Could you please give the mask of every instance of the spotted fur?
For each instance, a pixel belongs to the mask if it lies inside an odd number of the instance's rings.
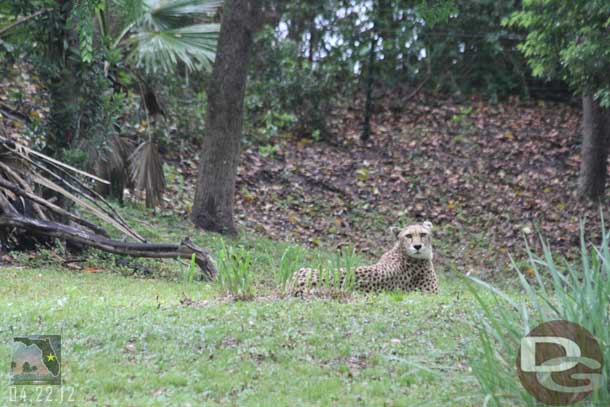
[[[419,291],[437,294],[439,290],[437,277],[432,263],[433,255],[431,240],[431,233],[432,225],[429,221],[422,224],[410,225],[403,229],[393,229],[397,236],[397,240],[392,249],[385,253],[375,265],[358,267],[353,273],[355,288],[365,292],[377,292],[386,290]],[[301,295],[314,290],[318,287],[325,285],[324,277],[320,277],[320,271],[310,268],[302,268],[293,275],[289,285],[289,291],[294,295]],[[343,283],[345,276],[345,270],[341,269],[339,283]]]

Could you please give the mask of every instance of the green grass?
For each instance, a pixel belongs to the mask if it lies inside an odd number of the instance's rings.
[[[254,288],[252,282],[251,261],[252,257],[252,253],[243,248],[236,250],[231,247],[224,244],[221,249],[217,258],[217,272],[216,281],[220,289],[225,293],[234,295],[240,299],[251,299],[254,295]]]
[[[102,272],[90,273],[62,268],[58,262],[61,249],[38,251],[35,257],[19,256],[25,267],[0,268],[0,385],[0,405],[11,405],[8,386],[12,336],[32,334],[62,334],[63,378],[66,389],[74,390],[73,405],[152,406],[243,405],[247,406],[338,405],[480,406],[483,402],[480,387],[468,364],[467,351],[478,343],[475,326],[480,322],[481,309],[462,279],[450,278],[447,270],[440,270],[441,294],[437,296],[395,292],[367,296],[352,292],[333,300],[284,298],[281,289],[292,272],[302,266],[322,266],[331,270],[354,267],[372,261],[346,249],[341,253],[302,247],[245,234],[234,240],[200,232],[173,216],[148,217],[144,211],[126,209],[129,220],[142,235],[155,241],[178,241],[186,235],[211,251],[221,266],[224,257],[225,284],[194,282],[189,262],[137,260],[154,272],[146,277],[114,264],[115,257],[93,251],[84,265]],[[34,386],[24,386],[32,400]],[[240,289],[248,295],[227,296],[227,292],[239,293]],[[254,294],[253,301],[237,301],[233,298],[247,298]]]
[[[1,268],[0,275],[0,314],[3,318],[0,335],[0,360],[8,368],[0,370],[0,383],[7,384],[12,335],[62,333],[63,383],[74,388],[75,404],[130,406],[163,405],[341,405],[479,405],[478,387],[465,362],[465,352],[471,332],[466,315],[472,313],[475,303],[462,286],[446,280],[440,297],[395,293],[367,297],[356,295],[347,302],[289,299],[260,299],[248,302],[224,300],[213,285],[188,284],[186,293],[184,283],[157,279],[146,280],[109,273],[88,274],[53,268],[29,269]],[[201,302],[199,307],[189,307],[179,304],[184,295]],[[8,391],[0,392],[0,405],[8,405]]]

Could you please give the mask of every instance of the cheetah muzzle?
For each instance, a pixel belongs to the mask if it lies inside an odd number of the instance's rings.
[[[378,262],[374,265],[358,267],[353,272],[354,285],[356,289],[367,292],[391,291],[395,290],[410,291],[418,291],[437,294],[439,290],[437,277],[432,263],[433,253],[431,238],[432,224],[428,222],[408,226],[403,229],[397,228],[391,228],[397,237],[397,241],[389,251],[382,255]],[[302,268],[294,273],[288,285],[289,292],[293,295],[301,295],[313,289],[325,285],[324,276],[320,278],[320,271],[309,268]],[[340,282],[346,278],[346,270],[340,269]]]

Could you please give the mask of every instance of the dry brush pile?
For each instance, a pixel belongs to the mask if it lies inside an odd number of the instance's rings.
[[[45,244],[56,238],[65,241],[77,248],[90,247],[123,256],[158,258],[191,258],[195,253],[197,263],[200,267],[204,279],[215,278],[216,269],[207,252],[193,243],[189,238],[184,238],[179,244],[167,243],[150,243],[137,233],[104,198],[95,191],[93,183],[107,183],[107,181],[73,167],[40,153],[17,141],[0,136],[0,249],[20,248],[32,244]],[[122,240],[113,239],[106,229],[86,219],[78,213],[76,209],[92,216],[113,228],[123,236]]]

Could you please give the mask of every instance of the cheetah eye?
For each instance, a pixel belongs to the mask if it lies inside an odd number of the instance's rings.
[[[424,238],[428,236],[428,234],[426,233],[421,233],[420,236],[422,238]]]
[[[405,238],[412,239],[412,234],[406,234],[405,236],[407,237]]]

